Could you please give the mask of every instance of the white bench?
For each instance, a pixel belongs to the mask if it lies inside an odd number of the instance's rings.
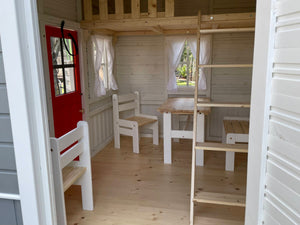
[[[84,210],[93,210],[94,206],[93,201],[93,196],[91,172],[91,165],[89,141],[88,122],[80,121],[75,129],[62,136],[59,138],[50,138],[51,146],[51,150],[55,195],[57,218],[57,223],[60,225],[67,225],[66,218],[64,195],[64,192],[73,184],[81,186],[82,200],[82,205]],[[74,161],[74,159],[79,156],[79,161]],[[64,149],[68,149],[65,152],[61,153]]]
[[[159,143],[159,139],[158,120],[157,116],[146,115],[140,113],[140,100],[138,91],[131,94],[121,95],[114,94],[112,98],[113,100],[113,109],[114,131],[114,144],[115,148],[120,148],[120,134],[134,137],[133,138],[133,153],[139,153],[139,127],[147,128],[152,130],[153,134],[153,144],[158,145]],[[120,119],[119,112],[130,111],[128,110],[134,111],[134,116],[123,119]]]
[[[223,143],[229,144],[244,143],[248,143],[249,135],[249,118],[235,117],[225,117],[223,120],[223,135],[222,139]],[[234,171],[235,153],[234,151],[226,151],[226,160],[225,167],[226,171]]]

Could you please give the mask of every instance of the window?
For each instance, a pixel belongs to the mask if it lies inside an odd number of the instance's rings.
[[[109,90],[118,90],[117,84],[114,78],[113,73],[114,51],[112,43],[112,37],[93,35],[95,36],[91,36],[91,47],[90,47],[93,58],[93,79],[91,76],[90,83],[92,85],[94,85],[93,92],[90,96],[96,97],[100,97],[107,94],[105,93]]]
[[[56,37],[52,37],[50,38],[51,44],[52,60],[53,66],[54,84],[55,92],[55,96],[59,96],[65,94],[70,93],[75,91],[75,77],[74,73],[75,69],[74,57],[70,55],[67,51],[63,42],[62,38]],[[72,43],[71,39],[65,39],[65,43],[69,50],[71,54],[73,54],[72,47]]]
[[[107,52],[105,48],[104,48],[101,61],[101,65],[99,70],[98,73],[99,77],[102,81],[104,85],[105,89],[110,89],[109,84],[108,67],[107,63],[108,61],[107,56]],[[96,46],[93,42],[94,56],[95,58],[97,53]]]
[[[185,41],[184,48],[179,64],[176,69],[175,72],[176,78],[176,82],[178,87],[194,87],[195,85],[195,77],[196,65],[196,61],[194,58],[189,45],[188,45],[187,41]]]

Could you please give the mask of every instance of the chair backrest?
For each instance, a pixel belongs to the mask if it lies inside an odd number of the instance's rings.
[[[113,102],[113,112],[114,120],[118,120],[119,118],[119,113],[122,112],[130,110],[134,110],[135,115],[139,114],[140,112],[140,105],[139,92],[136,91],[136,92],[128,94],[122,95],[113,94],[113,98],[112,96]]]
[[[58,138],[50,138],[51,147],[53,151],[57,152],[58,157],[60,166],[60,169],[62,169],[69,164],[77,157],[81,155],[84,151],[84,150],[89,151],[89,146],[85,143],[90,143],[85,139],[88,138],[88,126],[87,122],[83,121],[79,121],[77,125],[77,128],[76,128],[62,136]],[[62,153],[60,152],[65,151]]]

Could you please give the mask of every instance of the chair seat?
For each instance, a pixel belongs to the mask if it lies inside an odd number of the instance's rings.
[[[63,178],[63,184],[64,192],[74,183],[85,173],[86,169],[85,167],[76,167],[68,166],[64,168],[63,168],[62,172]]]
[[[225,132],[227,134],[249,134],[249,121],[239,120],[223,120]]]
[[[139,127],[149,124],[156,122],[158,120],[144,117],[135,116],[133,117],[127,118],[125,119],[131,121],[135,121],[137,122]]]

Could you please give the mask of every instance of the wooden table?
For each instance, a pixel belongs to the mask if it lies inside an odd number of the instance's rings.
[[[161,105],[158,109],[159,112],[163,113],[164,138],[164,164],[172,164],[172,138],[176,138],[191,139],[193,138],[193,131],[179,130],[172,130],[172,121],[171,123],[172,114],[194,114],[194,98],[169,98],[166,102]],[[211,111],[211,107],[198,107],[197,119],[198,123],[197,124],[197,142],[204,142],[205,134],[204,130],[205,126],[205,115],[208,115]],[[196,164],[202,166],[204,163],[203,150],[196,150]],[[199,98],[198,101],[209,102],[209,98]]]

